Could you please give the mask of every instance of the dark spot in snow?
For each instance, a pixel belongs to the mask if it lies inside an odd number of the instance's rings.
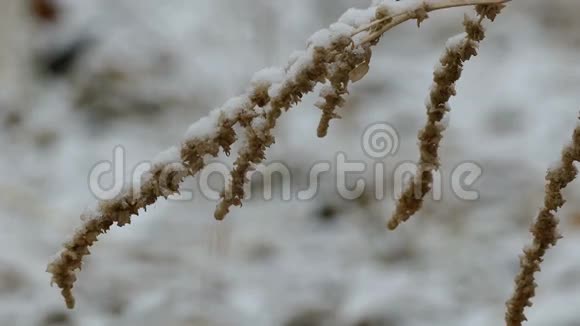
[[[323,206],[318,210],[317,215],[320,219],[326,221],[330,221],[336,218],[338,212],[337,209],[333,206],[328,204]]]

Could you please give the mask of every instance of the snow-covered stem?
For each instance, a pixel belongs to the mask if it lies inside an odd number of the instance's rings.
[[[578,171],[573,163],[580,162],[580,121],[573,134],[572,141],[562,152],[561,159],[557,166],[547,171],[546,180],[544,206],[538,214],[535,222],[530,229],[533,236],[533,242],[524,248],[523,253],[520,257],[520,270],[515,279],[515,288],[512,296],[506,303],[507,310],[505,316],[506,326],[518,326],[527,320],[524,314],[525,308],[533,306],[531,300],[535,295],[536,284],[534,274],[540,271],[540,265],[547,250],[556,244],[561,237],[557,228],[559,221],[555,214],[565,203],[562,193],[563,189],[577,177]]]
[[[450,98],[456,94],[455,84],[461,77],[464,63],[477,54],[479,43],[485,38],[485,30],[482,24],[483,19],[487,18],[493,21],[504,5],[498,5],[488,6],[480,5],[475,7],[479,17],[473,18],[466,15],[464,21],[465,32],[449,39],[439,64],[434,71],[434,78],[426,104],[428,119],[425,126],[419,133],[420,156],[415,177],[404,190],[399,199],[394,213],[387,224],[389,229],[394,230],[402,223],[406,221],[421,209],[424,197],[431,191],[433,180],[433,171],[440,168],[439,147],[446,127],[442,122],[446,113],[450,111],[449,102]]]
[[[76,272],[81,269],[84,256],[90,254],[89,249],[97,240],[99,235],[105,233],[115,224],[122,226],[130,223],[131,217],[156,202],[159,198],[178,193],[180,184],[186,176],[193,176],[203,169],[208,158],[215,157],[222,151],[229,155],[232,146],[238,138],[234,128],[237,124],[245,129],[247,141],[239,152],[230,184],[223,193],[215,213],[216,219],[223,219],[233,205],[241,205],[244,184],[247,172],[264,159],[266,149],[275,142],[272,133],[278,119],[282,113],[301,101],[302,97],[313,90],[316,84],[329,82],[336,94],[326,93],[320,134],[325,134],[329,117],[334,117],[332,110],[342,102],[337,97],[346,92],[347,75],[352,82],[364,77],[370,60],[370,48],[378,42],[387,25],[392,26],[394,20],[390,16],[396,16],[399,23],[411,19],[424,20],[426,16],[416,14],[426,8],[432,10],[476,4],[498,4],[509,0],[453,0],[393,2],[385,0],[367,9],[352,9],[346,12],[337,23],[316,33],[310,38],[307,49],[292,56],[287,66],[283,68],[268,68],[257,73],[252,81],[250,88],[243,94],[232,99],[190,127],[179,149],[175,147],[162,154],[139,185],[133,185],[115,199],[99,202],[97,208],[82,215],[84,222],[64,247],[55,260],[48,265],[47,271],[52,274],[52,281],[60,288],[68,308],[73,308],[75,303],[72,291],[76,278]]]
[[[356,32],[360,30],[367,30],[371,28],[375,31],[363,39],[361,43],[373,42],[389,30],[411,19],[416,19],[418,27],[423,20],[428,19],[428,13],[433,11],[457,7],[468,6],[478,6],[480,7],[484,5],[489,8],[502,8],[504,4],[512,0],[495,0],[491,1],[481,0],[413,0],[403,2],[393,11],[387,16],[377,20],[366,26],[360,28]],[[379,28],[376,28],[377,25],[383,25]],[[492,21],[495,17],[493,15]]]
[[[330,73],[328,77],[329,85],[323,88],[320,94],[321,100],[315,104],[323,113],[317,129],[317,133],[318,137],[326,137],[331,120],[341,118],[335,111],[336,109],[343,106],[345,102],[344,95],[348,94],[348,86],[351,81],[355,82],[364,77],[369,70],[369,65],[372,53],[370,48],[366,48],[364,52],[347,52],[340,54],[341,58],[334,64],[329,67]]]

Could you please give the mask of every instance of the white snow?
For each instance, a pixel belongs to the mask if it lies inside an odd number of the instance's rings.
[[[335,95],[336,92],[334,88],[330,85],[326,85],[322,87],[319,94],[320,94],[320,96],[324,98],[324,97],[331,96]]]
[[[207,116],[202,118],[198,121],[192,124],[187,131],[185,135],[185,139],[209,139],[213,138],[217,135],[219,118],[219,114],[222,110],[214,110]]]
[[[448,39],[448,40],[445,45],[448,49],[452,51],[456,51],[461,48],[465,46],[465,44],[468,40],[466,39],[467,35],[465,32],[458,34]]]
[[[546,169],[557,159],[578,123],[580,68],[578,58],[580,1],[513,0],[495,23],[486,22],[487,36],[478,55],[466,63],[452,106],[441,148],[442,201],[426,201],[423,212],[394,232],[384,230],[385,219],[393,212],[393,182],[398,171],[410,169],[418,157],[417,132],[426,122],[424,99],[433,78],[433,66],[445,49],[447,37],[462,31],[463,8],[433,14],[418,31],[412,21],[388,32],[374,51],[369,75],[350,87],[342,119],[333,121],[327,137],[319,140],[315,135],[321,112],[313,106],[325,86],[320,86],[298,106],[278,119],[275,140],[260,171],[270,171],[268,163],[282,163],[291,170],[293,193],[317,185],[310,200],[282,200],[279,174],[273,175],[273,200],[262,199],[263,175],[252,177],[252,197],[220,224],[212,220],[216,202],[202,190],[204,185],[220,193],[243,139],[243,129],[230,157],[207,158],[209,178],[187,178],[180,199],[160,200],[122,228],[113,227],[91,250],[76,283],[77,311],[67,312],[57,287],[51,287],[46,265],[72,232],[81,225],[78,217],[95,218],[99,207],[84,208],[95,200],[87,183],[90,171],[102,161],[113,161],[112,149],[120,145],[125,149],[125,178],[141,162],[164,163],[180,158],[175,147],[155,158],[156,154],[183,141],[183,131],[196,120],[186,137],[213,137],[220,116],[229,117],[248,105],[246,92],[253,83],[271,83],[270,95],[275,95],[283,83],[311,61],[312,49],[304,50],[309,35],[334,22],[349,7],[364,7],[368,2],[357,0],[233,1],[195,0],[58,1],[67,6],[67,18],[58,27],[36,29],[19,13],[21,0],[0,0],[0,247],[0,325],[110,325],[181,325],[262,326],[298,324],[306,318],[312,325],[503,325],[504,303],[510,292],[522,247],[530,240],[529,227],[542,203]],[[548,252],[538,279],[538,291],[525,326],[576,325],[580,289],[579,230],[580,182],[573,182],[564,193],[568,202],[558,214],[564,238]],[[69,77],[42,78],[32,73],[30,44],[66,44],[86,34],[95,41]],[[365,155],[363,134],[377,123],[387,123],[397,131],[399,147],[397,154],[378,161]],[[337,154],[367,167],[366,172],[349,174],[347,186],[359,179],[368,181],[364,199],[353,202],[341,199],[336,190]],[[464,201],[451,186],[464,167],[479,166],[484,173],[468,190],[478,191],[480,200]],[[353,29],[374,19],[376,8],[349,10],[340,21]],[[384,199],[375,200],[374,168],[384,166]],[[347,35],[349,27],[333,24],[330,35]],[[398,11],[412,2],[379,1]],[[288,54],[295,65],[287,70],[265,66],[287,67]],[[447,45],[460,45],[459,36]]]
[[[334,38],[343,37],[350,37],[350,36],[355,29],[355,28],[347,24],[339,22],[330,25],[330,30],[335,34]]]
[[[81,214],[81,221],[85,222],[89,221],[93,219],[97,219],[100,215],[99,208],[96,202],[95,202],[90,206],[85,207],[85,208]]]
[[[263,85],[270,85],[275,83],[279,83],[284,80],[285,74],[284,70],[278,67],[270,67],[261,70],[255,73],[252,79],[252,84],[256,86]],[[297,55],[302,55],[301,53]]]
[[[152,167],[159,166],[164,166],[173,163],[177,163],[181,162],[180,150],[177,146],[173,146],[168,149],[164,151],[163,151],[156,155],[152,162]]]
[[[383,0],[376,3],[378,7],[382,7],[386,8],[391,15],[397,15],[406,12],[413,11],[421,7],[425,2],[424,0],[407,0],[401,1]]]
[[[450,125],[451,117],[451,115],[452,113],[449,113],[449,112],[445,114],[443,118],[439,123],[438,121],[438,129],[439,127],[441,131],[444,131],[448,129]]]
[[[376,7],[371,7],[365,9],[351,8],[346,11],[340,18],[337,22],[343,23],[356,28],[369,23],[375,18],[376,11]]]
[[[213,114],[223,114],[226,119],[232,119],[245,109],[249,109],[251,105],[251,101],[248,97],[243,95],[243,96],[234,97],[227,101],[219,111],[214,111]]]
[[[332,41],[332,35],[329,29],[322,29],[313,34],[309,39],[308,42],[311,46],[320,46],[325,48],[329,47]]]
[[[252,122],[252,127],[258,130],[261,130],[266,125],[267,121],[263,116],[257,116]]]

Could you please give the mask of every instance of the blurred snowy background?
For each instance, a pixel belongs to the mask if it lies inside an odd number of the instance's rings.
[[[542,202],[545,171],[569,139],[580,108],[580,19],[580,2],[571,0],[514,0],[489,30],[478,57],[469,62],[452,103],[451,122],[442,146],[443,174],[464,161],[475,161],[485,171],[475,187],[482,197],[476,201],[460,201],[446,189],[443,201],[430,201],[422,212],[395,232],[386,231],[383,224],[393,208],[393,200],[374,201],[372,191],[355,201],[342,200],[332,188],[333,175],[323,175],[320,194],[311,202],[250,200],[219,224],[212,219],[215,203],[198,196],[188,202],[160,201],[126,228],[115,228],[94,246],[76,285],[77,309],[67,312],[57,288],[50,288],[46,265],[80,221],[78,215],[94,200],[87,183],[90,168],[102,160],[111,160],[114,146],[127,148],[127,169],[178,142],[189,125],[245,88],[253,73],[265,66],[284,65],[290,52],[304,47],[307,36],[333,22],[350,6],[367,7],[367,0],[306,0],[284,1],[248,0],[0,0],[0,325],[265,325],[299,326],[502,325],[505,301],[511,292],[521,249],[531,239],[527,230]],[[387,159],[391,165],[417,158],[416,133],[424,122],[424,99],[431,83],[432,71],[447,38],[461,32],[464,9],[436,13],[418,29],[412,22],[389,32],[375,50],[369,76],[353,86],[341,121],[334,120],[326,140],[315,137],[320,111],[314,108],[315,95],[281,118],[277,142],[268,153],[268,160],[286,162],[298,180],[306,180],[309,167],[317,161],[330,160],[341,150],[353,159],[372,161],[361,151],[360,137],[367,126],[382,120],[396,127],[402,140],[398,156]],[[528,325],[580,325],[577,309],[580,304],[580,203],[578,182],[567,190],[568,205],[559,213],[565,238],[548,255],[538,279],[540,285]]]

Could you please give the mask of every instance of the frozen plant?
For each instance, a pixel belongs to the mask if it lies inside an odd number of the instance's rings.
[[[265,159],[266,151],[274,142],[273,131],[280,116],[295,105],[318,84],[325,84],[320,93],[320,101],[316,103],[322,114],[317,132],[320,138],[327,135],[331,120],[339,117],[336,111],[342,106],[350,84],[364,78],[370,67],[373,46],[379,43],[383,34],[398,25],[409,20],[416,20],[418,26],[427,18],[429,12],[461,6],[474,6],[477,17],[466,16],[463,23],[466,32],[450,38],[434,72],[434,80],[426,104],[428,121],[419,134],[420,146],[419,169],[414,179],[407,185],[388,224],[389,229],[394,229],[420,210],[424,196],[431,190],[434,172],[439,168],[439,146],[445,129],[450,97],[455,96],[455,84],[459,79],[465,62],[477,54],[478,47],[485,35],[484,20],[493,21],[509,0],[409,0],[397,2],[385,0],[375,1],[368,9],[349,9],[335,24],[310,36],[306,50],[294,52],[286,66],[267,68],[255,74],[246,93],[231,99],[191,126],[180,146],[171,148],[158,156],[140,184],[127,186],[123,194],[114,199],[99,202],[94,210],[82,214],[83,223],[46,270],[52,274],[52,282],[59,286],[68,308],[74,308],[75,302],[72,290],[84,258],[102,233],[106,233],[113,225],[123,226],[130,223],[132,218],[162,197],[166,198],[177,193],[184,178],[195,175],[205,167],[207,160],[223,152],[230,156],[232,146],[239,138],[234,127],[239,125],[245,134],[245,141],[238,152],[231,178],[222,193],[214,215],[217,220],[224,219],[233,206],[241,206],[248,173]],[[541,212],[533,229],[534,241],[520,261],[522,269],[516,280],[516,286],[513,297],[507,304],[506,321],[507,325],[520,325],[525,319],[523,312],[535,293],[534,273],[538,270],[546,249],[555,244],[559,236],[556,230],[557,221],[553,214],[564,202],[559,191],[575,178],[576,170],[572,163],[580,160],[580,130],[575,130],[573,143],[564,152],[561,165],[549,173],[547,179],[545,208]]]

